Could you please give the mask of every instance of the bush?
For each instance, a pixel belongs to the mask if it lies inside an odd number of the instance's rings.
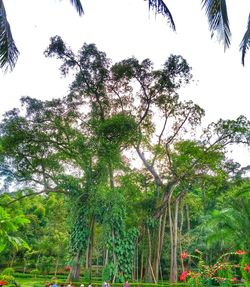
[[[15,271],[13,268],[6,268],[2,271],[1,275],[8,275],[13,276]]]
[[[14,282],[14,277],[11,275],[1,275],[0,278],[0,280],[6,281],[8,284],[13,284]]]
[[[116,266],[113,264],[111,263],[107,265],[103,268],[102,273],[102,281],[111,281],[111,280],[116,272]]]
[[[83,277],[84,281],[89,282],[91,282],[91,273],[89,269],[86,269],[83,274]]]
[[[34,269],[29,273],[35,277],[33,278],[36,278],[38,274],[39,276],[40,272],[38,269]]]

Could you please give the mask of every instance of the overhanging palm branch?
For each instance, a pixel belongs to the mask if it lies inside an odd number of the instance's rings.
[[[245,57],[246,53],[250,46],[250,14],[249,14],[247,26],[247,28],[240,45],[240,50],[242,53],[242,64],[244,67]]]
[[[230,45],[231,32],[230,30],[229,21],[228,17],[227,10],[226,0],[202,0],[201,2],[206,14],[208,18],[209,26],[209,28],[211,32],[211,37],[213,37],[215,32],[217,32],[220,40],[222,40],[224,44],[224,49],[228,48]]]
[[[80,0],[70,0],[72,5],[74,6],[80,16],[85,13],[84,12],[84,11]]]
[[[4,5],[3,0],[0,0],[0,68],[5,70],[5,71],[9,69],[13,70],[17,61],[19,54],[19,52],[16,46],[12,35],[11,30],[9,23],[7,19],[6,11]],[[70,0],[71,3],[75,8],[79,15],[83,15],[84,11],[80,0]]]
[[[174,30],[176,29],[174,21],[172,15],[170,11],[166,5],[163,0],[148,0],[149,8],[150,9],[154,10],[156,14],[161,14],[166,17],[169,23],[170,27]]]
[[[6,70],[9,68],[12,70],[14,67],[16,63],[19,53],[14,41],[12,35],[9,23],[8,22],[6,13],[3,1],[1,0],[0,1],[0,68],[2,68]]]

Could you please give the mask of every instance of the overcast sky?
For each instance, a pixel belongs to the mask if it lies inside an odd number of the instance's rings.
[[[62,77],[58,69],[61,64],[58,60],[44,57],[43,52],[47,47],[51,36],[60,35],[66,43],[76,51],[85,43],[95,43],[99,49],[105,52],[114,62],[126,58],[134,56],[141,60],[148,57],[154,62],[156,67],[160,67],[171,53],[182,55],[193,68],[194,83],[181,91],[181,97],[187,100],[191,99],[205,109],[206,113],[204,124],[223,118],[235,118],[241,114],[246,115],[250,120],[250,111],[249,107],[250,99],[249,87],[250,65],[250,54],[246,58],[246,66],[242,67],[239,45],[245,30],[250,9],[250,0],[228,0],[228,9],[232,33],[232,47],[224,53],[223,45],[219,44],[216,40],[211,40],[206,19],[200,5],[200,1],[188,0],[165,0],[173,15],[177,28],[176,32],[171,31],[166,20],[160,16],[155,17],[154,13],[148,11],[147,1],[139,0],[82,0],[85,12],[85,16],[79,17],[69,0],[4,0],[7,14],[15,41],[20,51],[20,56],[15,69],[12,73],[4,74],[0,71],[0,91],[1,97],[0,114],[19,105],[20,96],[28,96],[43,99],[49,99],[67,95],[68,87],[72,79]],[[243,165],[249,164],[249,151],[244,148],[236,148],[231,156]]]

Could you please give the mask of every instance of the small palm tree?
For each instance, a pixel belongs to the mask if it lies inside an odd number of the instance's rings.
[[[18,231],[19,227],[29,223],[28,219],[21,215],[14,216],[14,217],[9,214],[1,207],[0,208],[0,254],[8,245],[12,245],[14,248],[18,249],[18,247],[20,247],[29,248],[27,243],[19,237],[15,236],[15,233]]]
[[[213,212],[213,213],[207,223],[207,228],[211,228],[211,232],[208,236],[208,242],[211,243],[226,242],[231,248],[234,247],[235,249],[240,248],[250,251],[249,247],[250,245],[250,211],[249,206],[250,202],[249,198],[237,198],[232,201],[229,207],[222,210]]]
[[[14,67],[18,58],[19,52],[15,44],[15,42],[12,35],[10,25],[8,21],[6,11],[5,9],[3,0],[0,0],[0,68],[7,70],[10,69],[11,71]],[[82,15],[84,11],[83,10],[80,0],[70,0],[70,1],[77,11],[79,15]]]

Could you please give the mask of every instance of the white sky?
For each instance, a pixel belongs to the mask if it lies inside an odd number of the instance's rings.
[[[4,74],[0,71],[0,93],[1,97],[0,114],[19,105],[20,96],[28,96],[43,99],[49,99],[67,95],[68,87],[72,79],[62,77],[59,71],[60,61],[44,57],[43,52],[47,47],[51,36],[59,35],[76,51],[85,43],[95,43],[99,49],[105,52],[114,62],[126,58],[134,56],[141,60],[148,57],[154,62],[156,67],[160,67],[171,53],[182,55],[193,68],[195,83],[182,90],[181,94],[184,99],[191,99],[205,109],[206,113],[204,124],[223,118],[235,118],[241,114],[246,115],[250,120],[250,111],[249,107],[250,99],[249,83],[250,67],[250,56],[246,56],[246,67],[242,67],[239,45],[245,30],[250,9],[250,0],[227,0],[233,38],[231,48],[224,53],[223,46],[218,44],[215,40],[211,40],[206,18],[201,10],[200,1],[188,0],[165,0],[173,15],[176,23],[177,33],[171,31],[165,19],[159,15],[155,18],[154,13],[148,11],[147,1],[139,0],[82,0],[85,12],[85,16],[79,17],[69,0],[5,0],[4,2],[14,38],[21,54],[15,69],[12,73]],[[237,148],[233,151],[232,157],[243,165],[250,164],[249,151],[245,148]]]

